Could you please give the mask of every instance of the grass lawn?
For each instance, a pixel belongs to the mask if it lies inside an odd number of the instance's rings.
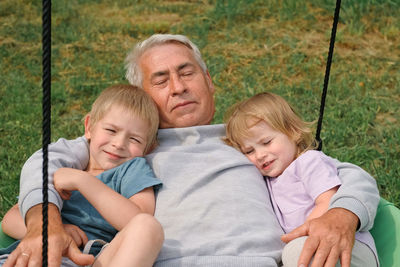
[[[123,62],[127,53],[136,42],[156,33],[185,34],[196,43],[202,52],[216,87],[217,112],[213,123],[221,123],[226,109],[237,101],[261,91],[271,91],[285,97],[307,121],[317,120],[335,4],[333,0],[284,0],[259,0],[235,1],[207,0],[177,1],[70,0],[52,2],[52,141],[61,137],[74,138],[83,134],[83,117],[100,91],[112,84],[125,83]],[[382,0],[349,0],[342,3],[322,132],[323,151],[333,157],[359,165],[375,177],[382,196],[400,207],[400,45],[400,5],[398,1]],[[1,0],[0,5],[0,214],[1,219],[7,209],[17,201],[20,169],[27,158],[41,146],[41,1],[15,0]]]

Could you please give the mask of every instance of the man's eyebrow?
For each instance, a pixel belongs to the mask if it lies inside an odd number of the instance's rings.
[[[151,79],[156,78],[158,77],[167,75],[169,72],[169,70],[160,70],[162,71],[158,71],[151,74]],[[177,69],[178,72],[188,67],[194,67],[194,64],[190,62],[185,62],[178,66]]]
[[[167,74],[170,72],[166,70],[164,71],[158,71],[151,74],[151,79],[158,77],[167,75]]]
[[[185,63],[184,63],[178,66],[177,70],[179,71],[187,67],[193,67],[194,65],[193,63],[187,62]]]

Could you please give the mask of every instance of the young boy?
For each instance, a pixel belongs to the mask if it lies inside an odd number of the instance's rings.
[[[296,114],[291,106],[280,96],[265,92],[254,96],[238,104],[232,109],[226,125],[226,137],[225,142],[241,151],[259,170],[267,179],[267,183],[275,213],[285,233],[289,233],[306,221],[319,217],[327,211],[331,197],[334,195],[341,183],[334,160],[321,152],[313,150],[316,146],[309,123],[305,122]],[[352,266],[369,266],[374,267],[378,266],[378,259],[373,239],[369,232],[361,232],[356,234],[356,241],[354,245],[352,259]],[[283,250],[282,260],[284,267],[297,266],[297,261],[301,247],[293,247],[294,242],[287,245]]]
[[[66,231],[78,245],[85,245],[84,252],[90,252],[96,256],[92,266],[152,266],[163,243],[163,229],[153,216],[155,207],[154,189],[162,184],[154,175],[143,156],[155,147],[159,120],[157,108],[152,100],[142,89],[129,85],[117,85],[108,88],[102,92],[93,104],[90,112],[85,118],[85,136],[89,144],[89,162],[85,171],[68,168],[58,169],[54,174],[54,185],[61,197],[65,200],[61,213]],[[15,238],[22,238],[26,230],[23,223],[22,218],[15,207],[5,216],[3,224],[4,232]],[[3,266],[14,266],[12,253]],[[24,257],[28,260],[29,254]]]

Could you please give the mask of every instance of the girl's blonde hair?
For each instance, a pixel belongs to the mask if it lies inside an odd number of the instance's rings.
[[[157,108],[151,97],[143,90],[135,86],[129,85],[114,85],[106,89],[100,94],[92,105],[91,112],[87,115],[90,115],[89,128],[92,128],[97,122],[103,118],[113,105],[117,105],[123,108],[127,112],[148,122],[149,128],[147,136],[147,143],[145,149],[144,154],[148,153],[157,143],[156,138],[159,125],[159,117]]]
[[[315,149],[317,146],[311,127],[313,123],[306,122],[301,119],[290,105],[282,97],[268,92],[264,92],[256,95],[235,105],[230,108],[225,116],[226,128],[226,136],[224,142],[240,150],[243,140],[250,137],[248,129],[262,121],[266,122],[270,127],[277,131],[281,132],[286,135],[297,144],[298,150],[297,156],[308,150]]]

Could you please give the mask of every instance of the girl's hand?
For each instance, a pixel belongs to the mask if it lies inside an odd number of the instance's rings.
[[[69,199],[71,195],[71,191],[78,190],[79,181],[81,176],[86,174],[87,173],[83,171],[70,168],[59,168],[54,174],[54,184],[55,188],[60,195],[62,199],[67,200]]]
[[[67,234],[71,236],[72,240],[73,239],[77,246],[78,247],[84,246],[88,241],[88,239],[86,235],[83,230],[81,230],[78,226],[71,224],[64,224],[64,229]]]

